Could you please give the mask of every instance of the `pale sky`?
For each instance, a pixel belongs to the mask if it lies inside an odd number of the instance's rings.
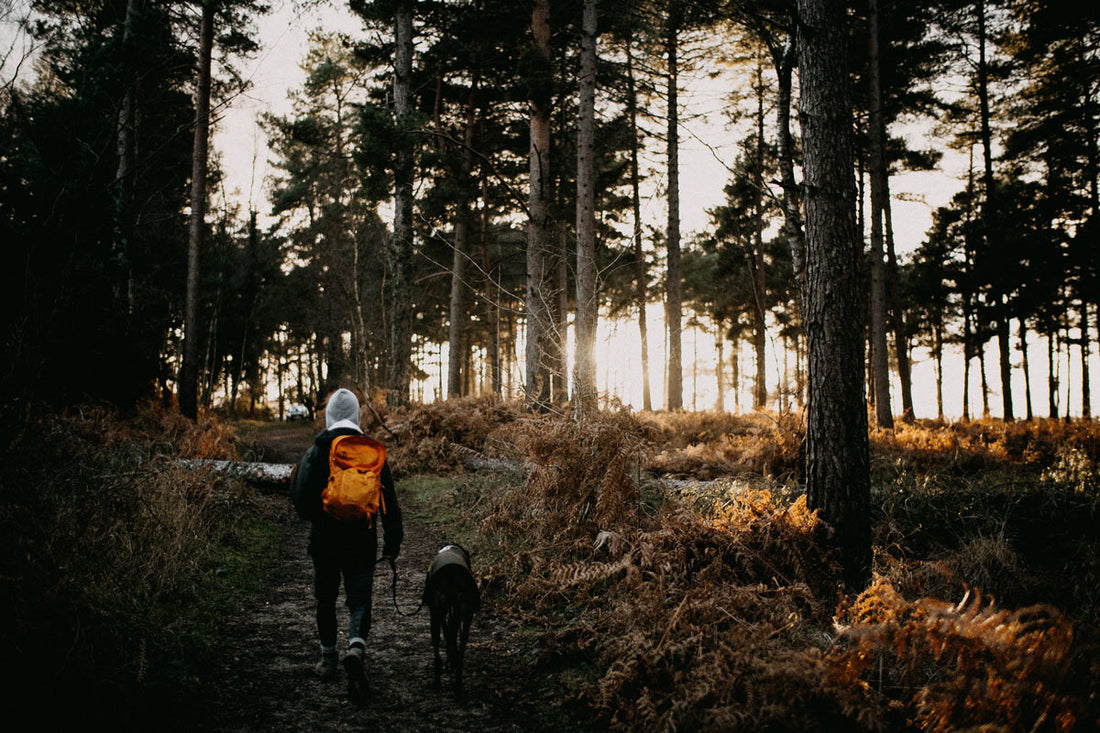
[[[297,9],[294,0],[273,0],[273,12],[258,21],[261,51],[243,64],[253,88],[233,101],[216,128],[214,143],[226,170],[229,196],[237,189],[241,198],[265,215],[268,205],[262,189],[264,178],[272,173],[263,133],[256,119],[262,112],[289,113],[288,91],[299,86],[305,77],[298,65],[306,53],[308,32],[318,28],[343,31],[353,36],[361,33],[361,25],[341,1],[312,11]],[[683,100],[695,110],[718,110],[683,122],[681,129],[681,218],[683,239],[710,227],[706,211],[722,203],[723,191],[736,155],[735,133],[726,130],[723,110],[727,88],[698,74],[698,78],[684,77]],[[956,167],[940,173],[899,175],[893,178],[895,234],[899,252],[907,252],[919,245],[930,225],[932,210],[948,201],[960,187],[961,170]],[[647,222],[662,227],[667,215],[664,197],[663,142],[644,156],[654,171],[647,184],[642,213]],[[928,147],[935,143],[921,142],[916,147]],[[907,134],[920,135],[916,128]]]

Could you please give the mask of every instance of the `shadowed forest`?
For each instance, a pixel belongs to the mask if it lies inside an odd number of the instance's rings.
[[[92,723],[122,730],[361,730],[1082,731],[1100,728],[1100,433],[1091,410],[1100,335],[1100,10],[1047,0],[706,0],[169,0],[11,0],[0,3],[0,240],[3,251],[0,382],[0,649],[15,677],[10,700],[49,728]],[[411,541],[392,589],[376,580],[371,648],[376,695],[361,709],[311,675],[316,649],[306,531],[287,501],[287,474],[325,425],[324,404],[338,386],[358,394],[363,429],[387,446]],[[426,627],[393,614],[416,600],[423,561],[444,541],[470,549],[484,605],[474,624],[465,704],[431,689]],[[275,29],[304,37],[298,78],[280,80],[284,105],[256,115],[252,191],[233,189],[231,110],[262,90]],[[699,172],[699,155],[719,165],[725,181]]]

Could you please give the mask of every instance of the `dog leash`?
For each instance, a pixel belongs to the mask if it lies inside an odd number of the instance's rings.
[[[404,617],[409,617],[417,615],[424,608],[424,602],[423,598],[415,610],[409,613],[402,611],[398,603],[396,593],[397,575],[395,558],[384,556],[376,561],[376,565],[388,560],[392,574],[392,582],[391,587],[393,604],[395,609],[398,614]]]

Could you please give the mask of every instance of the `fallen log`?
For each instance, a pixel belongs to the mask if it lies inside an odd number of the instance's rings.
[[[270,488],[285,488],[295,467],[293,464],[283,464],[205,459],[180,459],[180,465],[186,468],[198,470],[207,470],[239,478],[259,487]]]

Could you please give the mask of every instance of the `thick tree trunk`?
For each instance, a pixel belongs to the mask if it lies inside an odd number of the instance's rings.
[[[595,347],[598,311],[597,300],[594,170],[595,136],[595,114],[594,110],[596,79],[597,45],[597,13],[596,0],[584,0],[581,42],[581,64],[579,84],[576,228],[577,240],[575,385],[575,409],[580,416],[590,415],[597,409]]]
[[[652,410],[652,401],[649,368],[648,330],[646,317],[647,295],[646,269],[643,248],[640,197],[639,146],[639,128],[637,122],[637,98],[633,56],[633,36],[626,42],[627,64],[627,112],[631,131],[630,154],[630,173],[633,228],[632,238],[635,263],[635,287],[634,294],[640,338],[643,402],[643,410],[648,411]]]
[[[855,193],[851,139],[851,109],[848,102],[847,83],[845,3],[835,0],[799,0],[799,52],[802,88],[800,111],[805,160],[807,285],[804,319],[808,345],[808,398],[806,444],[807,502],[835,532],[832,539],[840,549],[844,579],[850,592],[860,592],[871,579],[871,561],[869,451],[863,369],[862,329],[852,326],[861,322],[863,298],[859,284],[860,249],[855,219]]]
[[[870,329],[872,362],[874,373],[875,416],[878,427],[890,429],[894,425],[891,404],[886,314],[886,293],[883,226],[887,196],[886,187],[885,128],[881,104],[882,97],[879,69],[878,13],[876,0],[869,0],[868,33],[870,88],[870,110],[869,127],[870,147],[869,156],[871,193],[870,266],[871,274]]]
[[[391,343],[388,376],[388,399],[391,404],[399,405],[407,403],[409,396],[412,349],[412,303],[410,278],[413,246],[413,154],[409,136],[404,135],[396,155],[394,201],[394,222],[387,277],[391,318]],[[403,131],[409,124],[413,44],[413,13],[411,0],[399,0],[395,12],[394,104],[394,113],[398,125]]]
[[[667,89],[668,109],[667,132],[667,169],[668,191],[666,305],[666,320],[669,343],[667,373],[667,393],[666,406],[669,411],[681,410],[683,405],[682,342],[682,298],[680,236],[678,141],[678,40],[680,17],[679,0],[672,0],[666,29],[665,48],[667,60]]]
[[[526,312],[527,316],[525,393],[528,406],[543,410],[549,405],[551,384],[548,365],[553,335],[551,298],[553,293],[551,264],[553,251],[553,237],[548,200],[550,181],[550,99],[551,51],[550,47],[549,0],[535,0],[532,11],[533,56],[537,64],[530,103],[529,193],[528,208],[529,217],[526,262]]]
[[[192,163],[191,200],[183,355],[179,391],[180,413],[192,419],[197,419],[198,401],[198,374],[200,259],[205,225],[206,183],[208,156],[211,78],[211,61],[213,42],[214,0],[208,0],[203,5],[198,56],[195,101],[196,111]]]

